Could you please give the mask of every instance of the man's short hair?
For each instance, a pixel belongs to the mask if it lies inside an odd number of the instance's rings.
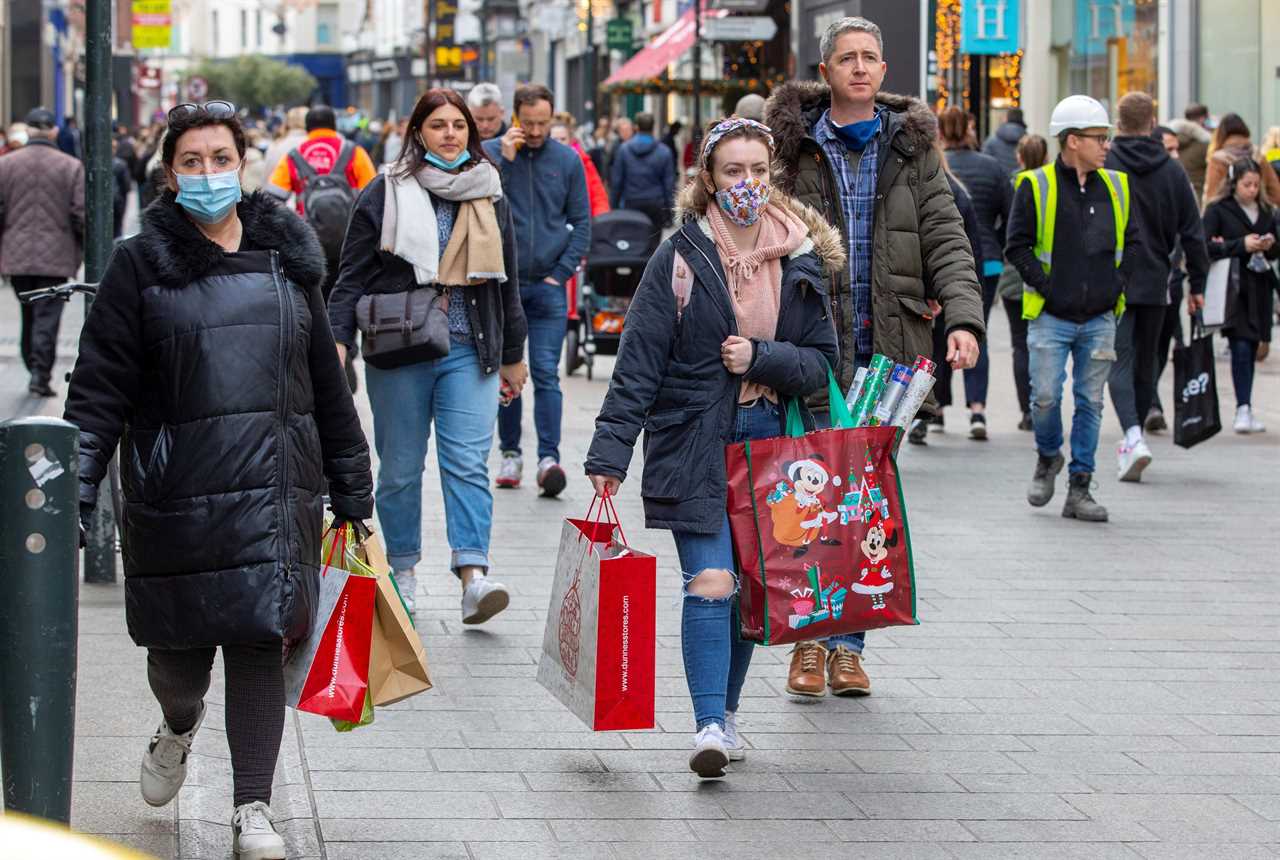
[[[654,116],[650,113],[646,112],[642,112],[637,114],[634,121],[637,131],[644,134],[650,134],[653,132],[655,123]]]
[[[524,84],[516,88],[513,98],[513,111],[518,112],[521,106],[532,105],[540,101],[546,101],[550,105],[554,106],[554,97],[550,89],[541,84]]]
[[[498,86],[492,83],[477,83],[467,94],[466,101],[469,108],[479,108],[495,104],[502,105],[502,93]]]
[[[1126,135],[1149,135],[1155,123],[1155,104],[1151,96],[1145,92],[1135,91],[1125,94],[1119,101],[1117,107],[1117,124],[1119,132]]]
[[[1022,109],[1016,107],[1010,109],[1007,114],[1006,119],[1007,122],[1025,126],[1026,125]]]
[[[1184,118],[1188,120],[1197,122],[1209,118],[1209,110],[1205,105],[1198,103],[1191,103],[1185,109],[1184,114]]]
[[[835,49],[836,43],[839,37],[849,32],[861,32],[870,34],[875,38],[882,58],[884,50],[882,33],[878,25],[865,18],[859,16],[843,17],[829,25],[822,37],[820,43],[820,50],[823,64],[829,63]]]
[[[305,122],[305,130],[309,133],[318,129],[336,130],[336,116],[332,107],[323,105],[311,107],[307,112]]]

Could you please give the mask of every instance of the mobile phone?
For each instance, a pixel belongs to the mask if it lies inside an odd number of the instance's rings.
[[[516,392],[504,378],[500,384],[500,391],[499,402],[501,406],[509,406],[516,396]]]

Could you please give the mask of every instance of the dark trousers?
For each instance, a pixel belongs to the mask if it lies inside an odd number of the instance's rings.
[[[34,382],[49,383],[56,359],[57,339],[64,302],[58,299],[46,299],[27,305],[21,305],[21,357]],[[67,278],[44,276],[13,275],[8,278],[16,294],[66,283]]]
[[[1157,342],[1165,321],[1165,305],[1130,305],[1118,322],[1115,341],[1116,357],[1108,378],[1108,386],[1122,431],[1134,426],[1141,427],[1152,404],[1155,381]]]
[[[934,328],[934,360],[937,365],[937,379],[934,392],[940,406],[949,406],[952,402],[951,390],[952,369],[946,360],[947,346],[945,312],[937,317]],[[964,371],[963,381],[967,406],[979,403],[986,404],[989,379],[989,362],[988,347],[985,338],[980,344],[979,358],[972,369]],[[984,322],[988,320],[996,293],[999,276],[983,277],[983,308]]]
[[[1232,376],[1237,406],[1250,405],[1259,341],[1232,337],[1227,337],[1230,350]]]
[[[1159,396],[1159,381],[1168,363],[1173,345],[1184,345],[1184,340],[1181,319],[1181,301],[1166,306],[1164,318],[1157,342],[1156,366],[1152,388],[1152,407],[1164,412]]]
[[[1013,374],[1019,404],[1023,414],[1030,414],[1030,396],[1029,355],[1027,345],[1027,322],[1022,316],[1022,299],[1001,299],[1008,319],[1011,333]]]
[[[285,715],[285,693],[282,666],[282,643],[276,640],[252,645],[223,646],[225,677],[224,707],[226,732],[233,770],[234,802],[236,806],[257,801],[270,803],[272,782],[282,738]],[[199,715],[201,703],[209,688],[215,647],[180,650],[148,649],[148,680],[170,729],[179,734],[191,729]]]

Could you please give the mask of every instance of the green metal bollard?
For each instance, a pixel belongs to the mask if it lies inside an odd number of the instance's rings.
[[[77,659],[78,561],[78,429],[57,418],[33,417],[0,422],[0,749],[5,809],[70,823],[74,739]]]

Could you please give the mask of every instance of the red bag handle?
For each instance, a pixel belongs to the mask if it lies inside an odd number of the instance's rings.
[[[338,550],[338,544],[339,538],[342,542],[342,551],[339,555],[339,559],[345,551],[347,531],[349,524],[344,522],[337,530],[337,534],[335,538],[321,573],[322,576],[326,576],[334,555]],[[331,525],[322,535],[322,540],[325,535],[334,530]]]

